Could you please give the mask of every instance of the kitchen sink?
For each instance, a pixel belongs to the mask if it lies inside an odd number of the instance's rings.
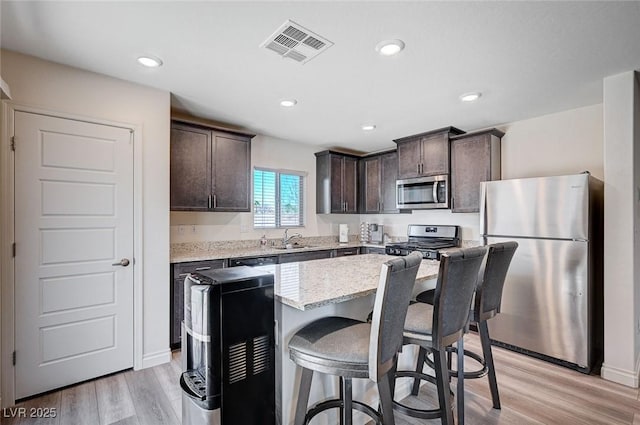
[[[294,250],[307,248],[311,248],[314,246],[306,245],[293,245],[289,246],[276,246],[272,247],[275,249],[282,250]]]

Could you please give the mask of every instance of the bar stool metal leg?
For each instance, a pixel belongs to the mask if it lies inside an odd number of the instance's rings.
[[[382,420],[384,425],[395,425],[393,410],[392,397],[391,387],[388,376],[384,376],[377,384],[380,398],[380,404],[382,412]],[[394,376],[389,374],[387,375]]]
[[[499,396],[494,364],[488,328],[486,321],[483,321],[478,324],[480,337],[484,359],[488,370],[488,377],[493,403],[493,408],[497,409],[501,409],[500,399]]]
[[[418,360],[417,358],[416,373],[422,373],[427,353],[426,349],[422,347],[419,347]],[[411,395],[417,396],[419,392],[420,382],[420,378],[415,378],[412,388]]]
[[[464,372],[458,373],[457,382],[457,397],[457,409],[458,425],[464,425]],[[460,337],[457,343],[457,371],[464,371],[464,354],[463,337]]]
[[[453,414],[451,404],[451,399],[448,382],[448,373],[446,353],[443,349],[438,351],[434,351],[434,362],[438,371],[436,374],[438,398],[439,399],[440,409],[442,415],[441,419],[443,425],[453,425]]]
[[[295,425],[305,425],[305,420],[310,392],[311,385],[312,381],[313,371],[302,367],[298,366],[301,370],[301,379],[298,396],[296,407],[294,422]]]

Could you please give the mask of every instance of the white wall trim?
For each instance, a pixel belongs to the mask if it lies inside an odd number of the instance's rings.
[[[3,102],[1,107],[2,133],[0,137],[0,239],[1,243],[0,248],[0,289],[2,293],[0,311],[0,321],[2,341],[0,341],[0,366],[1,372],[0,395],[3,403],[0,407],[7,407],[15,404],[15,382],[14,367],[11,360],[15,344],[14,325],[14,262],[11,250],[11,246],[14,240],[14,209],[13,205],[14,193],[14,155],[10,148],[10,137],[14,131],[13,109],[9,107],[8,102]]]
[[[142,360],[141,364],[141,368],[147,368],[152,367],[166,363],[170,362],[172,359],[172,355],[171,350],[167,348],[166,350],[163,350],[153,353],[146,354]]]
[[[638,388],[640,385],[640,357],[639,357],[634,370],[625,370],[602,364],[601,373],[602,378],[611,381],[633,388]]]
[[[143,216],[143,139],[142,128],[139,126],[134,126],[132,135],[134,146],[134,187],[133,193],[134,199],[133,203],[134,211],[134,259],[133,263],[134,269],[134,317],[133,341],[134,353],[133,366],[135,370],[143,368],[144,342],[144,261],[143,247],[144,241]]]
[[[134,329],[133,354],[133,365],[135,369],[147,367],[143,352],[143,319],[144,289],[143,282],[143,185],[142,125],[119,122],[49,110],[22,104],[11,101],[2,102],[2,127],[3,131],[0,135],[0,240],[4,241],[0,247],[1,280],[0,285],[2,306],[0,319],[2,328],[2,341],[0,341],[0,366],[2,380],[0,390],[1,408],[15,405],[15,369],[11,363],[11,355],[15,348],[14,286],[15,286],[14,263],[11,253],[11,245],[14,240],[14,198],[13,193],[15,172],[14,167],[14,156],[10,149],[9,139],[14,133],[14,120],[15,112],[25,112],[128,129],[133,133],[134,151],[134,310],[133,325]],[[167,349],[168,354],[161,363],[171,361],[171,352]],[[161,357],[157,352],[146,356],[155,359]]]

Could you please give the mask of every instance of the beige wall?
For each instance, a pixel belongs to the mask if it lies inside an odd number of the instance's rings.
[[[590,171],[592,175],[602,180],[604,176],[603,165],[603,109],[602,104],[595,105],[497,126],[506,133],[502,140],[502,178],[506,179],[571,174]]]
[[[59,113],[95,119],[136,125],[140,127],[143,155],[143,230],[143,348],[144,364],[148,365],[166,358],[169,353],[169,287],[167,280],[169,257],[169,173],[170,93],[97,74],[45,61],[33,57],[2,50],[1,75],[10,86],[13,100],[17,104],[44,109]]]

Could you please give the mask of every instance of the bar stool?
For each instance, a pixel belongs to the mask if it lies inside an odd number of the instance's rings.
[[[415,371],[397,371],[394,378],[405,377],[428,381],[437,385],[439,409],[419,409],[410,407],[393,400],[394,409],[412,417],[427,419],[441,418],[443,424],[454,424],[453,417],[446,348],[456,342],[461,350],[457,358],[458,366],[462,369],[463,355],[463,337],[467,323],[478,274],[487,250],[484,246],[464,249],[459,249],[442,255],[434,296],[434,304],[415,303],[409,306],[406,317],[403,344],[414,344],[425,350],[433,353],[435,377],[423,373],[421,368]],[[464,377],[460,376],[457,383],[458,422],[464,423]]]
[[[488,379],[492,397],[493,408],[497,409],[501,408],[487,321],[499,313],[505,279],[512,259],[518,246],[517,242],[511,241],[488,245],[488,252],[484,269],[479,285],[477,286],[472,310],[470,314],[470,323],[476,325],[480,338],[482,349],[482,356],[470,350],[464,350],[464,355],[472,358],[481,365],[480,369],[472,371],[463,371],[464,379],[477,379],[488,375]],[[435,290],[430,290],[421,293],[416,297],[417,301],[433,305]],[[422,368],[421,357],[430,367],[435,365],[426,356],[426,350],[420,348],[418,367]],[[451,376],[458,377],[458,371],[450,370]],[[457,348],[451,348],[452,352],[457,352]],[[416,390],[416,382],[413,389]]]
[[[307,424],[318,413],[331,408],[340,408],[342,425],[352,425],[352,408],[361,411],[373,418],[377,424],[394,425],[392,398],[388,373],[394,370],[398,354],[402,346],[403,326],[416,277],[422,258],[421,253],[415,252],[407,256],[395,258],[382,265],[379,283],[375,298],[372,323],[368,323],[341,317],[328,317],[319,319],[305,326],[292,337],[289,343],[290,358],[302,371],[295,416],[295,425]],[[339,376],[341,385],[340,398],[321,402],[307,411],[312,378],[314,372]],[[352,378],[367,378],[377,383],[380,400],[380,412],[361,402],[352,400]]]

